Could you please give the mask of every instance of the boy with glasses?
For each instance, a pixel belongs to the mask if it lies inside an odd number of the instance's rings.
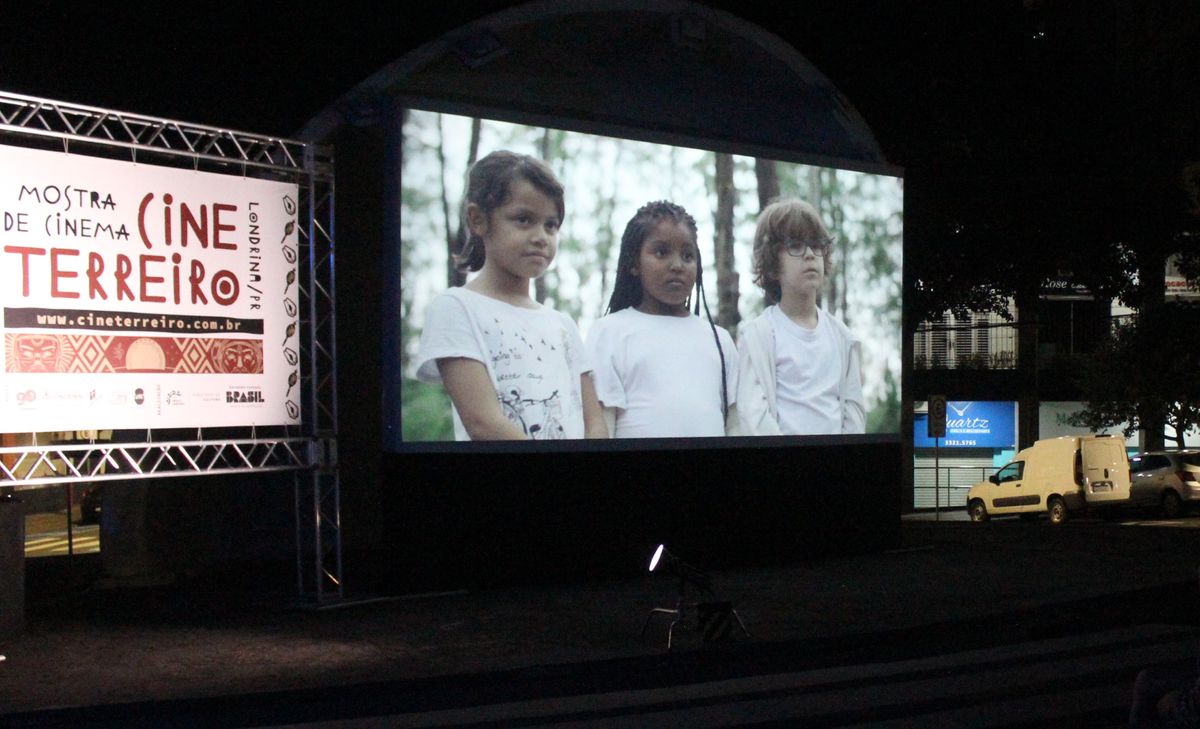
[[[737,401],[744,434],[763,435],[864,433],[865,413],[861,384],[861,343],[843,323],[817,303],[825,280],[832,268],[832,240],[813,205],[797,199],[783,199],[770,204],[759,214],[753,249],[754,282],[760,286],[769,305],[763,313],[742,327],[738,345],[740,356]]]

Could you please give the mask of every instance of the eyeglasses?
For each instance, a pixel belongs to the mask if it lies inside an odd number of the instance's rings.
[[[810,250],[814,256],[820,257],[825,255],[828,252],[835,240],[834,238],[808,240],[788,239],[783,241],[784,250],[791,256],[796,257],[800,257],[804,256],[806,250]]]

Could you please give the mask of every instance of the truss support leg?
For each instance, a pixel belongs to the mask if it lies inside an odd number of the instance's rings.
[[[322,608],[344,600],[340,521],[340,486],[337,468],[320,467],[307,473],[297,473],[295,479],[297,570],[298,599],[302,606]]]

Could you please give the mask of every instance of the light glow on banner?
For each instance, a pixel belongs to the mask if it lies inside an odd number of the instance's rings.
[[[0,432],[292,424],[300,419],[298,293],[297,185],[271,181],[0,145],[0,301],[4,359],[0,374]]]

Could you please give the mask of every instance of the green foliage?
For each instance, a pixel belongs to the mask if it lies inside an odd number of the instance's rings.
[[[980,283],[974,274],[960,276],[951,272],[933,277],[917,277],[908,293],[915,321],[927,321],[939,319],[947,310],[957,317],[965,317],[975,313],[994,313],[1004,321],[1012,321],[1013,316],[1009,306],[1009,298],[1012,294],[1012,289],[989,283]]]
[[[1168,303],[1142,313],[1135,319],[1115,327],[1108,338],[1101,342],[1093,353],[1078,358],[1074,370],[1076,383],[1080,388],[1087,406],[1070,418],[1071,424],[1097,431],[1125,424],[1124,434],[1128,437],[1136,430],[1162,421],[1176,430],[1178,443],[1182,447],[1182,434],[1200,422],[1200,353],[1196,345],[1196,333],[1200,331],[1200,306],[1182,303]]]
[[[405,378],[402,382],[402,407],[401,412],[402,438],[405,442],[420,441],[453,441],[454,437],[450,399],[442,387],[421,382],[414,379]]]
[[[884,391],[883,396],[869,407],[866,420],[866,433],[893,433],[898,432],[900,425],[900,396],[898,382],[890,369],[885,369],[883,374],[884,384]]]

